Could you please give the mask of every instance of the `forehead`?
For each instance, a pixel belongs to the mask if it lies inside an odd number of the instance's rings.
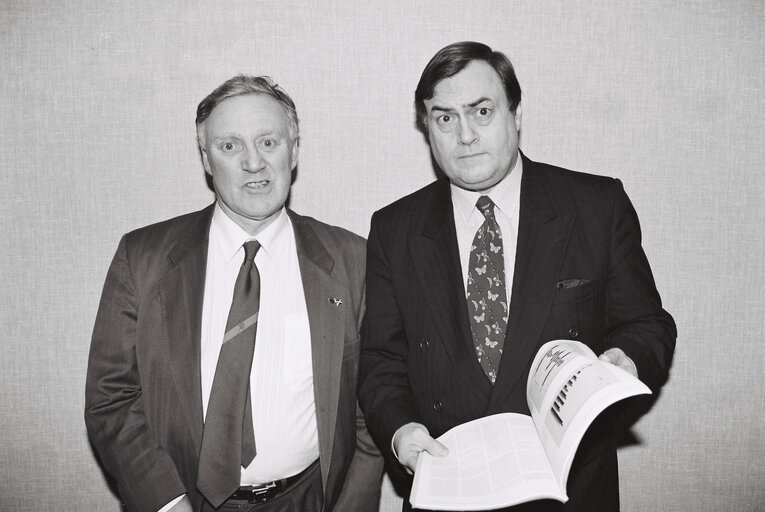
[[[212,111],[204,124],[205,133],[213,136],[230,133],[248,134],[252,132],[279,132],[289,130],[289,119],[285,111],[276,99],[264,94],[245,94],[226,99],[219,103]]]
[[[491,100],[497,104],[506,103],[507,101],[503,85],[498,74],[487,62],[480,60],[473,60],[463,70],[452,76],[439,81],[434,89],[433,97],[425,101],[425,106],[429,111],[432,107],[449,108],[454,108],[472,104],[483,98]]]

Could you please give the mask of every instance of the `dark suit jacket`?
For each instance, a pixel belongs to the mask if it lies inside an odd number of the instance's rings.
[[[392,468],[399,467],[390,451],[391,437],[400,426],[413,421],[424,424],[434,438],[460,423],[499,412],[529,413],[526,397],[526,382],[533,356],[544,342],[556,339],[575,339],[586,343],[598,354],[611,347],[620,347],[635,362],[640,378],[655,391],[666,381],[677,335],[672,317],[663,309],[642,245],[637,215],[618,180],[574,172],[535,162],[523,157],[518,241],[507,335],[496,384],[492,388],[474,354],[464,293],[449,184],[441,179],[373,214],[367,252],[367,311],[363,326],[359,397],[371,433]],[[619,505],[615,447],[611,421],[602,421],[590,429],[569,477],[567,510],[617,510]],[[569,280],[582,284],[573,287],[557,284]]]
[[[122,238],[107,275],[92,338],[87,376],[85,418],[90,438],[107,471],[117,480],[122,498],[129,510],[154,512],[185,491],[198,511],[204,500],[195,488],[203,421],[200,376],[200,330],[210,221],[213,207],[133,231]],[[359,354],[359,331],[364,310],[364,239],[347,231],[288,211],[294,226],[299,260],[310,324],[321,470],[326,510],[377,510],[382,462],[366,430],[355,395]],[[342,299],[342,304],[334,306],[329,297]]]

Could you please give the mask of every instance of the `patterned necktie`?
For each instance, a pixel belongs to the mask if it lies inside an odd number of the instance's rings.
[[[259,308],[260,278],[254,259],[261,245],[255,240],[244,243],[245,257],[236,280],[233,297],[207,409],[199,462],[197,486],[207,500],[217,508],[224,501],[240,486],[241,468],[249,466],[256,454],[250,394],[250,377]]]
[[[508,317],[508,308],[506,291],[503,247],[501,230],[494,215],[494,204],[488,196],[481,196],[475,205],[484,216],[485,220],[476,233],[471,248],[466,293],[472,334],[477,358],[489,380],[494,384],[502,352]]]

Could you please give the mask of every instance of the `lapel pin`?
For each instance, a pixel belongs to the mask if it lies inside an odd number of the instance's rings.
[[[343,304],[343,300],[332,297],[329,297],[328,300],[330,303],[336,306],[339,306]]]

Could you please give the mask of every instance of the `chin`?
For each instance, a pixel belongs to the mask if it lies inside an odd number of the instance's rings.
[[[473,188],[485,188],[489,186],[493,186],[494,182],[500,180],[495,180],[494,176],[490,174],[486,175],[473,175],[469,177],[469,179],[463,181],[468,187]]]

